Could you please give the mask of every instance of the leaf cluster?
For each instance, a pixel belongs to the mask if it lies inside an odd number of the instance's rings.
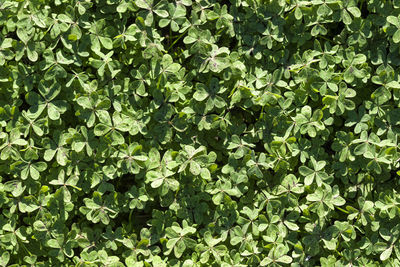
[[[400,56],[400,1],[396,0],[122,0],[2,0],[0,6],[0,266],[177,266],[400,266]]]

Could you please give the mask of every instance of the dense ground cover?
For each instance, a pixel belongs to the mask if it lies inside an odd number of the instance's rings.
[[[232,0],[228,1],[202,0],[159,1],[155,0],[3,0],[0,7],[0,266],[367,266],[400,266],[400,195],[399,190],[400,82],[400,1],[396,0]]]

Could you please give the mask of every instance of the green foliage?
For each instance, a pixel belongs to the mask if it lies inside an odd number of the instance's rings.
[[[249,266],[400,266],[400,44],[400,0],[394,0],[94,0],[1,0],[0,6],[0,266],[133,266],[138,267]]]

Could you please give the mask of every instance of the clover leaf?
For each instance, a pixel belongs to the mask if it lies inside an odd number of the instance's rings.
[[[167,255],[174,251],[174,255],[178,258],[182,256],[186,248],[193,248],[197,242],[188,236],[195,234],[196,230],[194,227],[188,225],[187,221],[183,221],[182,228],[179,224],[175,223],[170,227],[166,228],[166,235],[169,241],[165,244],[168,250],[163,254]]]
[[[204,0],[88,0],[20,1],[2,0],[0,7],[0,266],[224,266],[399,266],[400,141],[400,30],[400,0],[234,0],[226,1]]]

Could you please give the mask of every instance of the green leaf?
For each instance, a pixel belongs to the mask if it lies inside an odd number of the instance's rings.
[[[97,136],[103,136],[111,130],[111,127],[105,124],[101,123],[97,124],[94,128],[94,134]]]
[[[399,43],[400,41],[400,29],[399,29],[394,33],[393,38],[393,42],[395,43]]]
[[[190,164],[190,172],[194,175],[196,176],[200,174],[201,170],[201,168],[199,164],[195,161],[191,161]]]
[[[390,247],[383,251],[380,255],[380,260],[383,261],[387,260],[391,255],[392,253],[393,248],[391,245]]]

